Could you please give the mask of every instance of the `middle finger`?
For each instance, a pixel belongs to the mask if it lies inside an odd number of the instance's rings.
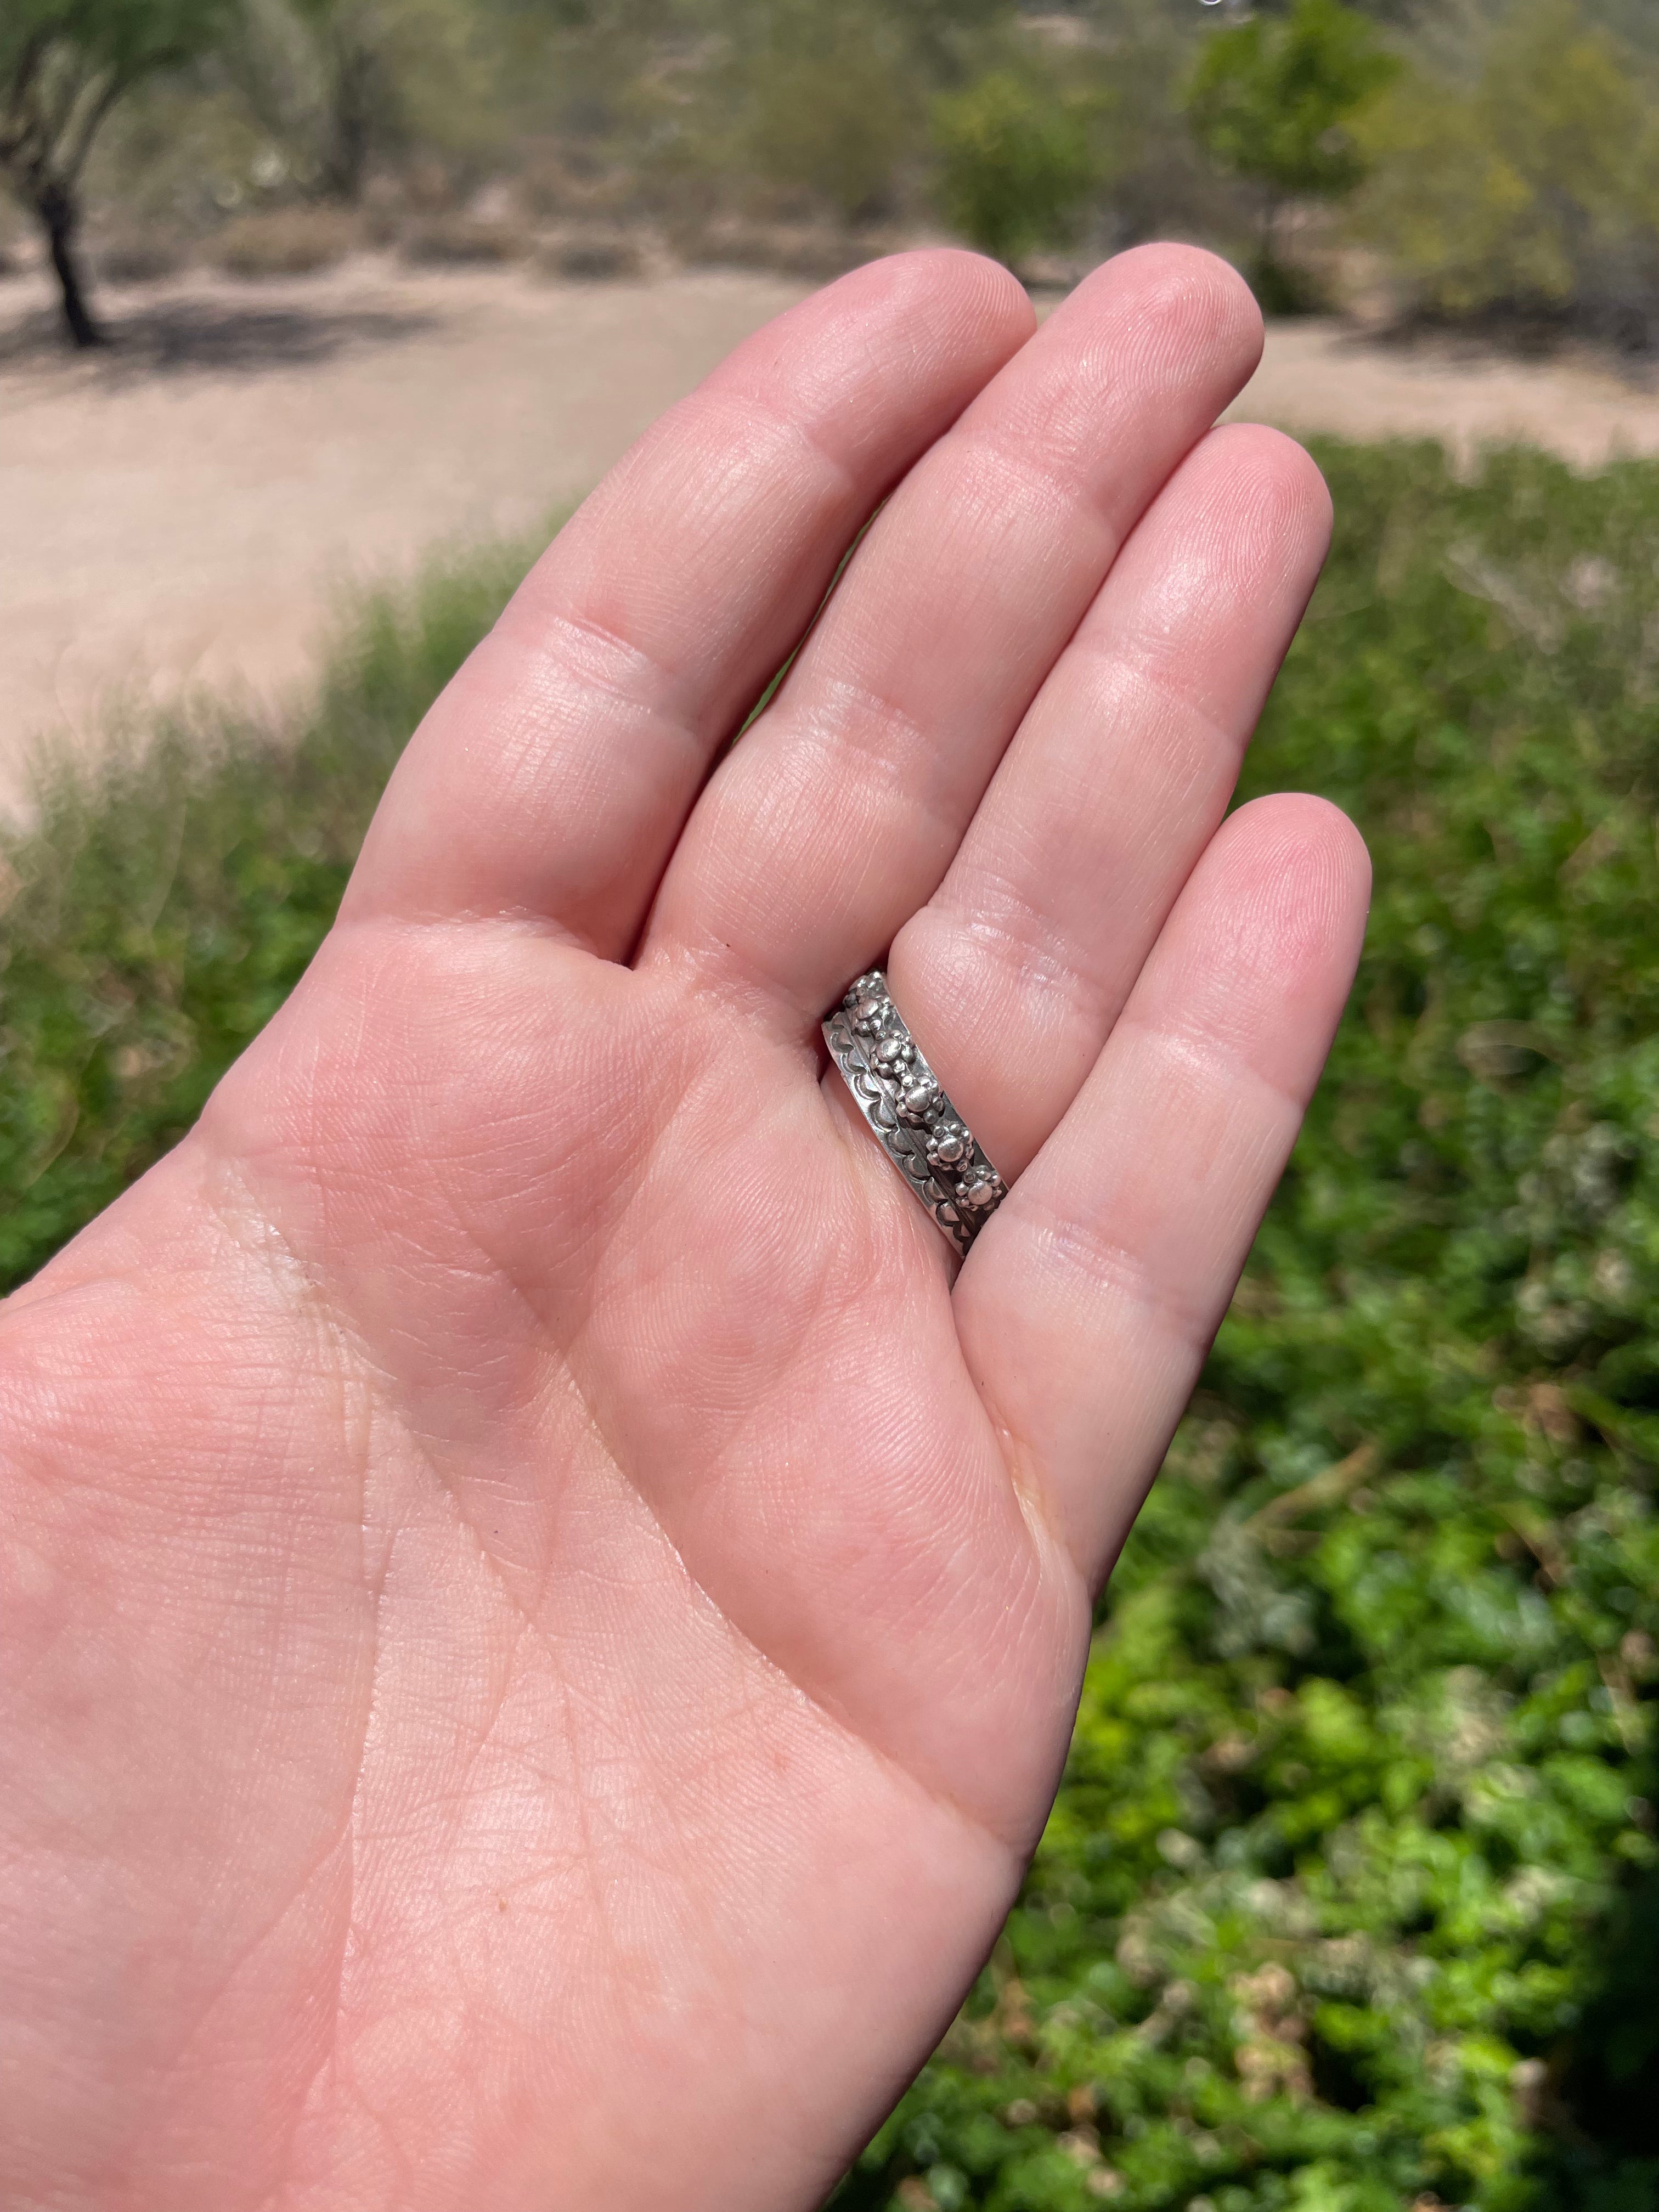
[[[642,963],[689,960],[707,981],[771,1002],[787,1029],[814,1022],[852,975],[877,957],[939,885],[1006,744],[1137,521],[1170,474],[1249,378],[1261,351],[1261,319],[1247,288],[1224,263],[1187,247],[1154,247],[1121,255],[1079,287],[914,471],[877,520],[768,712],[730,756],[702,795],[667,872],[640,955]]]
[[[1259,713],[1307,604],[1329,542],[1330,500],[1318,468],[1299,447],[1273,430],[1242,425],[1217,429],[1191,454],[1150,508],[1021,726],[935,896],[901,928],[887,963],[895,997],[945,1087],[1005,1176],[1018,1176],[1066,1110],[1098,1055],[1183,884],[1223,817]]]

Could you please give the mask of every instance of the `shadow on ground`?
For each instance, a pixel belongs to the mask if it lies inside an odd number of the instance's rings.
[[[276,301],[234,302],[176,298],[105,314],[107,345],[78,356],[67,347],[56,309],[38,307],[0,325],[0,368],[39,368],[72,363],[101,384],[116,385],[161,373],[253,371],[323,362],[352,346],[389,344],[420,335],[436,326],[438,317],[418,310]]]

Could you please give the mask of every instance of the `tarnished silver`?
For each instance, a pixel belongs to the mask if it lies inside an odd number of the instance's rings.
[[[894,1005],[884,973],[874,969],[859,977],[821,1027],[831,1055],[863,1115],[907,1183],[946,1235],[963,1255],[1006,1194],[1006,1187],[946,1096]]]

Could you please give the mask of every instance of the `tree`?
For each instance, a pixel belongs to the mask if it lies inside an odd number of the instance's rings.
[[[1286,291],[1279,246],[1279,221],[1286,202],[1296,198],[1339,198],[1355,190],[1364,175],[1364,161],[1348,125],[1357,111],[1393,78],[1397,66],[1367,17],[1337,0],[1295,0],[1285,15],[1260,16],[1220,29],[1207,40],[1187,96],[1189,118],[1200,142],[1218,166],[1261,187],[1262,226],[1257,270],[1270,293]]]
[[[777,208],[811,206],[845,222],[866,222],[893,211],[925,141],[927,92],[962,73],[957,46],[1009,8],[1005,0],[682,0],[672,77],[647,70],[650,86],[636,112],[653,112],[658,172],[708,204],[732,193]]]
[[[489,132],[493,107],[494,34],[501,28],[489,9],[458,0],[240,0],[234,33],[224,45],[225,71],[254,119],[289,157],[298,181],[328,198],[355,204],[374,164],[414,143],[449,151]]]
[[[0,9],[0,174],[21,204],[41,225],[58,283],[66,330],[78,348],[98,344],[102,335],[87,302],[76,251],[84,167],[99,129],[118,101],[142,80],[193,58],[218,34],[230,0],[5,0]]]
[[[228,73],[255,121],[287,155],[299,179],[329,198],[353,204],[360,198],[368,160],[389,131],[395,98],[383,53],[379,8],[332,4],[328,0],[244,0],[225,58]]]
[[[906,29],[891,9],[861,0],[846,0],[834,9],[811,5],[809,0],[770,0],[753,21],[738,61],[737,94],[740,120],[733,151],[742,167],[774,183],[805,190],[848,222],[885,210],[902,157],[916,135],[919,122]]]
[[[1066,234],[1101,174],[1088,103],[1064,99],[1057,86],[1032,72],[999,68],[933,103],[933,135],[939,167],[937,193],[945,216],[970,243],[1012,264]]]

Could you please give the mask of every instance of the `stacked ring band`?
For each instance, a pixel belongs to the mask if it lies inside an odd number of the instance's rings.
[[[1006,1194],[1005,1184],[943,1091],[893,1003],[884,974],[874,969],[859,977],[822,1026],[831,1056],[864,1117],[907,1183],[963,1255]]]

